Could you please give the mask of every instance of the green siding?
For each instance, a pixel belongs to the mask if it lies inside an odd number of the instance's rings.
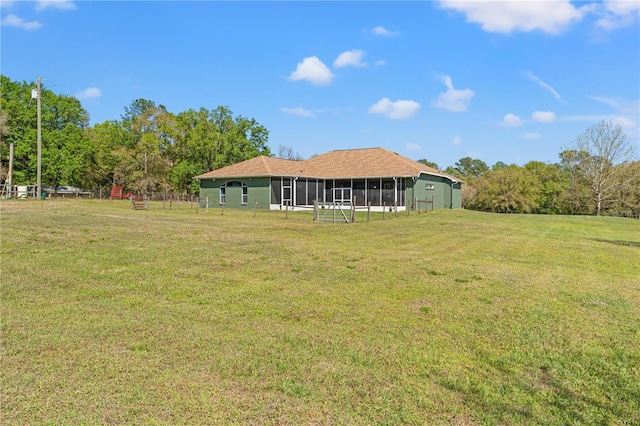
[[[407,207],[414,207],[414,200],[424,201],[425,200],[433,201],[433,209],[452,208],[460,208],[460,184],[453,183],[448,179],[443,177],[428,175],[421,175],[415,182],[409,178],[407,180],[407,188],[406,192],[407,202]],[[420,203],[421,208],[424,209],[424,204]],[[431,185],[433,185],[433,189],[428,189]]]
[[[452,207],[455,208],[461,208],[462,206],[462,198],[461,183],[454,183],[453,186],[453,194]]]
[[[242,204],[242,186],[230,186],[226,187],[225,204],[225,208],[240,209],[253,209],[257,204],[257,208],[262,209],[269,209],[270,205],[270,178],[228,178],[202,179],[200,183],[200,197],[209,197],[209,207],[216,207],[220,206],[220,186],[229,182],[239,182],[247,185],[247,204]]]

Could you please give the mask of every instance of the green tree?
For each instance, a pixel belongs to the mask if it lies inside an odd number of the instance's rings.
[[[175,160],[174,154],[172,153],[176,135],[176,129],[175,116],[169,112],[161,105],[156,105],[153,101],[142,99],[136,99],[129,107],[125,107],[125,113],[123,117],[123,126],[130,132],[129,144],[136,163],[136,173],[132,173],[130,177],[130,185],[134,190],[146,193],[169,189],[167,178],[169,171]]]
[[[4,180],[7,179],[8,168],[8,164],[5,167],[5,163],[4,159],[8,157],[7,156],[9,151],[8,144],[5,143],[5,136],[8,135],[9,131],[8,116],[5,110],[0,109],[0,180]]]
[[[582,168],[582,164],[587,153],[569,149],[562,151],[559,155],[560,161],[559,165],[565,178],[563,181],[562,202],[566,207],[568,214],[593,214],[593,209],[590,208],[589,197],[588,182]]]
[[[43,184],[51,186],[64,185],[84,186],[86,176],[93,166],[93,152],[83,131],[88,125],[88,115],[78,100],[72,97],[55,94],[42,85],[41,90],[42,112],[41,116],[42,132],[42,174]],[[13,181],[17,184],[35,183],[37,170],[37,110],[35,100],[31,100],[31,92],[36,83],[14,82],[4,76],[0,76],[1,90],[0,107],[6,115],[5,122],[8,130],[2,139],[2,157],[6,159],[7,145],[13,141],[15,148]]]
[[[569,213],[569,208],[563,201],[567,178],[561,167],[557,164],[549,164],[538,161],[532,161],[524,165],[524,169],[530,172],[540,185],[537,200],[538,209],[534,212],[548,214],[564,214]]]
[[[481,160],[477,159],[473,159],[470,157],[464,157],[455,163],[455,169],[457,172],[457,176],[458,176],[464,179],[474,179],[479,177],[490,170],[486,163]]]
[[[501,161],[496,162],[491,168],[492,171],[496,171],[504,168],[508,165]]]
[[[222,106],[210,111],[203,108],[197,111],[191,109],[176,116],[176,134],[174,151],[177,169],[173,173],[171,178],[175,189],[181,192],[190,192],[198,187],[192,178],[196,175],[223,167],[261,155],[270,155],[270,151],[267,145],[268,139],[268,130],[254,119],[242,117],[233,118],[232,111],[228,108]]]
[[[430,161],[426,159],[419,159],[417,162],[425,165],[434,169],[439,170],[437,163]]]
[[[616,174],[617,178],[616,186],[617,190],[609,210],[612,213],[635,217],[640,219],[640,161],[632,161],[630,162],[625,162],[616,166],[619,169]]]
[[[485,173],[473,183],[477,193],[472,202],[472,207],[480,210],[507,213],[515,212],[524,213],[533,213],[539,208],[537,201],[540,190],[540,184],[533,173],[526,169],[513,165],[498,170]]]
[[[43,141],[48,141],[43,145],[42,160],[42,181],[55,188],[61,185],[67,185],[85,188],[90,186],[92,182],[88,178],[94,164],[94,151],[90,141],[81,129],[72,124],[68,124],[62,131],[50,131],[42,136]]]

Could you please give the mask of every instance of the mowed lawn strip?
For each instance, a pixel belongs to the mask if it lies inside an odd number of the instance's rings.
[[[90,200],[1,201],[2,424],[486,424],[640,424],[640,225],[638,220],[602,217],[499,215],[459,210],[406,215],[377,215],[369,222],[360,214],[355,224],[315,223],[306,212],[259,212],[209,210],[153,204],[148,211],[133,211],[127,202]]]

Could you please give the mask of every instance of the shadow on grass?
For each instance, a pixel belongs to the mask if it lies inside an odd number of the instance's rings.
[[[610,376],[605,378],[613,385],[602,385],[600,391],[605,397],[599,398],[592,392],[577,392],[570,382],[580,383],[585,377],[573,377],[565,365],[548,365],[541,359],[541,365],[528,367],[519,373],[508,367],[510,363],[495,359],[489,354],[479,353],[478,365],[482,371],[469,371],[468,374],[455,377],[450,376],[437,383],[443,387],[459,394],[466,403],[476,414],[475,420],[483,424],[620,424],[640,424],[640,413],[635,411],[636,401],[640,401],[640,391],[621,377]],[[578,367],[597,367],[578,363]]]
[[[598,239],[592,238],[589,240],[606,243],[622,246],[636,247],[640,247],[640,242],[636,241],[616,240]]]

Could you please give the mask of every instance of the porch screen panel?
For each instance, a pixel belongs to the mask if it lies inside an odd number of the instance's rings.
[[[350,178],[349,180],[343,179],[345,180],[336,180],[335,183],[335,187],[338,188],[350,188],[351,186],[351,182]]]
[[[324,196],[325,194],[325,182],[320,180],[317,183],[317,198],[320,203],[323,203],[325,200]]]
[[[398,205],[405,205],[406,179],[407,178],[398,178],[397,184],[398,188]]]
[[[281,204],[281,178],[271,178],[271,203],[274,204]]]
[[[307,192],[307,179],[297,179],[296,182],[296,205],[304,205],[306,204]]]
[[[395,181],[392,179],[382,179],[382,201],[388,206],[392,206],[395,201]]]
[[[324,190],[325,196],[325,201],[329,203],[333,203],[333,180],[328,180],[326,181],[325,182],[325,192]]]
[[[353,183],[353,193],[352,195],[356,197],[356,206],[362,206],[366,205],[365,190],[366,187],[364,179],[355,180],[354,178]]]
[[[367,179],[367,202],[371,202],[371,206],[382,206],[381,199],[381,192],[380,179]]]
[[[314,200],[319,200],[318,193],[318,181],[314,179],[314,180],[309,179],[307,183],[307,205],[312,205],[314,202]]]

